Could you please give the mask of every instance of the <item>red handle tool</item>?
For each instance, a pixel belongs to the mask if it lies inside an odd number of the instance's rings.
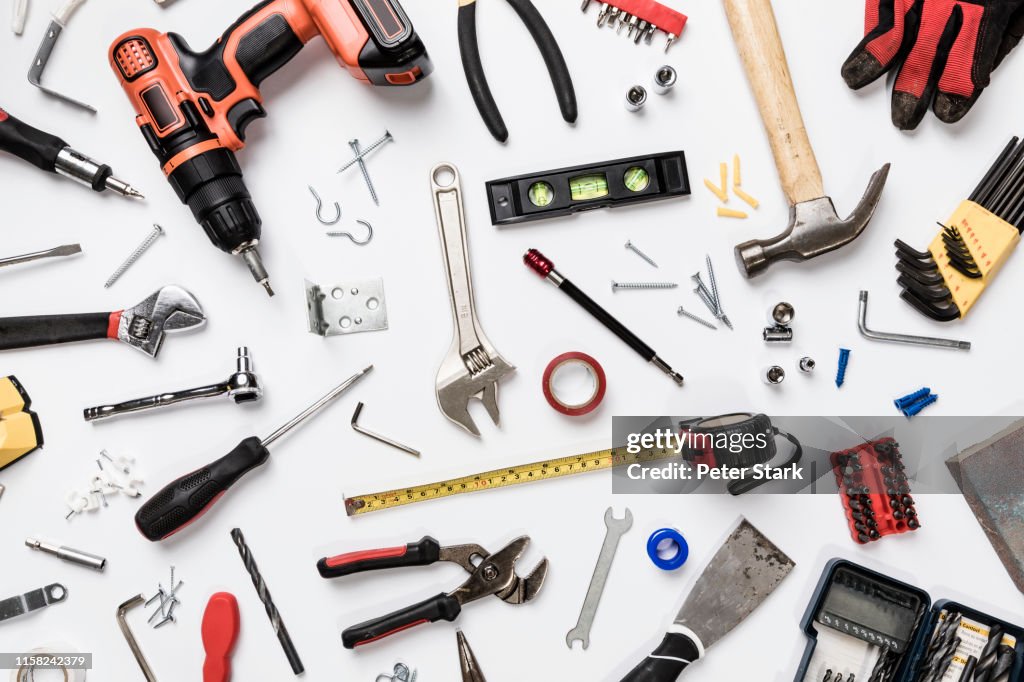
[[[232,593],[221,592],[211,596],[204,613],[201,630],[206,657],[203,668],[203,682],[228,682],[231,678],[231,668],[230,657],[237,641],[240,627],[240,616],[237,600]]]

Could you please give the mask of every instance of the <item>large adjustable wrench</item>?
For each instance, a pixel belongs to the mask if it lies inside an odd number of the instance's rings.
[[[436,394],[440,409],[446,417],[476,436],[481,435],[468,412],[469,399],[476,398],[481,400],[495,424],[499,424],[500,417],[497,402],[497,382],[516,369],[499,355],[482,331],[476,314],[466,236],[460,177],[457,169],[452,164],[442,163],[431,170],[431,185],[455,324],[452,344],[439,370],[436,383]]]

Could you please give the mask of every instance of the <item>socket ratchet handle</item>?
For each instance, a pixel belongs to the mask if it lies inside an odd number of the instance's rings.
[[[166,485],[139,509],[135,517],[136,526],[144,537],[151,541],[160,541],[182,530],[205,514],[225,493],[247,473],[265,464],[271,454],[258,437],[250,437],[242,441],[230,452],[214,462],[187,474]]]
[[[462,604],[459,598],[444,592],[414,605],[346,629],[342,634],[342,641],[345,648],[351,649],[375,642],[408,629],[424,624],[442,621],[453,622],[462,611]]]
[[[441,544],[435,539],[428,536],[417,542],[398,547],[360,551],[320,559],[317,564],[318,573],[325,579],[341,577],[369,571],[396,568],[431,565],[441,560]]]
[[[159,408],[198,399],[218,397],[229,392],[230,386],[224,382],[217,384],[185,390],[170,392],[127,401],[121,403],[87,408],[83,410],[84,421],[96,421],[106,419],[125,414]]]

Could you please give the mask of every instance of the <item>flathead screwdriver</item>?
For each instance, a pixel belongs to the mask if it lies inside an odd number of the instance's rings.
[[[268,446],[324,408],[373,369],[372,365],[348,379],[263,440],[254,436],[245,439],[230,452],[213,463],[176,479],[157,493],[140,508],[135,517],[137,528],[149,541],[160,541],[178,532],[207,512],[242,476],[266,463],[269,457]]]

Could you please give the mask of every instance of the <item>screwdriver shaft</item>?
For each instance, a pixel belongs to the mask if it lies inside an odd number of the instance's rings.
[[[351,386],[373,369],[372,364],[360,372],[348,379],[301,413],[275,431],[261,442],[264,447],[268,447],[274,442],[283,436],[289,431],[311,417],[337,398]]]

